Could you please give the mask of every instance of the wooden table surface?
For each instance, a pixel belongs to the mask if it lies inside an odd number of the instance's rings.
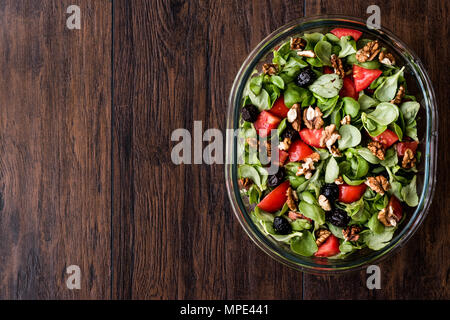
[[[446,136],[449,132],[450,118],[445,109],[448,104],[450,1],[428,0],[355,1],[351,0],[182,1],[94,0],[0,0],[0,299],[358,299],[449,299],[450,258],[449,223],[450,140]],[[439,163],[436,194],[428,217],[415,235],[402,250],[380,264],[382,275],[381,290],[367,290],[365,270],[337,276],[318,276],[306,274],[287,268],[268,257],[249,240],[233,215],[226,192],[223,165],[174,165],[171,161],[171,132],[178,127],[192,131],[195,119],[203,122],[203,127],[224,129],[227,100],[233,79],[245,57],[268,33],[298,17],[335,13],[365,18],[369,4],[377,4],[381,9],[381,22],[406,42],[421,58],[433,81],[439,104]],[[81,290],[69,290],[66,286],[66,267],[77,264],[81,269]],[[68,30],[66,8],[73,3],[81,7],[81,30]]]

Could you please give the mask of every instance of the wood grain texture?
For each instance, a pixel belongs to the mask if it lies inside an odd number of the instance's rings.
[[[109,1],[81,1],[80,6],[83,14],[81,30],[70,31],[66,27],[66,9],[73,1],[33,1],[9,0],[0,2],[0,260],[0,299],[110,298],[110,202],[111,198],[110,151],[111,95],[110,90],[111,6]],[[81,267],[81,290],[68,290],[66,286],[66,267],[73,264]]]
[[[114,141],[114,205],[116,209],[113,217],[114,233],[113,260],[114,271],[113,296],[120,298],[154,299],[297,298],[301,296],[301,274],[277,264],[259,250],[243,233],[233,215],[226,195],[223,166],[190,165],[174,166],[170,158],[172,130],[183,127],[193,133],[194,120],[202,121],[203,130],[210,128],[225,129],[225,113],[227,100],[233,79],[245,56],[266,34],[290,20],[302,15],[302,1],[258,1],[246,3],[239,1],[170,1],[134,2],[118,0],[114,2]]]
[[[367,276],[364,271],[333,277],[320,277],[304,275],[304,299],[450,299],[450,291],[448,284],[450,279],[449,226],[449,213],[450,189],[447,182],[450,175],[449,158],[450,143],[446,136],[449,132],[449,118],[446,108],[448,101],[447,89],[450,77],[446,63],[450,58],[448,40],[450,22],[449,18],[450,2],[435,0],[423,1],[419,0],[403,1],[367,1],[306,0],[306,15],[331,14],[342,14],[364,18],[369,16],[366,12],[368,4],[377,4],[381,9],[381,25],[391,30],[418,54],[429,73],[436,93],[439,110],[439,145],[437,185],[434,199],[427,218],[417,232],[399,252],[379,265],[382,271],[382,290],[367,291],[365,282]]]

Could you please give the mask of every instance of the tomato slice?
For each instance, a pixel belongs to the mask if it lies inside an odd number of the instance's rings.
[[[343,80],[343,86],[339,93],[339,96],[342,97],[350,97],[358,101],[359,95],[357,91],[356,90],[354,82],[352,77],[346,76]]]
[[[288,113],[290,109],[286,107],[283,96],[280,96],[275,102],[270,110],[270,113],[280,118],[286,118]]]
[[[288,152],[289,152],[289,159],[291,162],[295,162],[300,161],[304,159],[313,153],[313,151],[307,144],[300,140],[295,140],[291,145]]]
[[[356,42],[361,37],[362,33],[362,32],[357,30],[345,28],[336,28],[332,30],[329,32],[340,38],[344,36],[352,36],[352,37]]]
[[[288,157],[289,157],[289,153],[283,150],[279,150],[279,155],[278,162],[275,162],[273,163],[280,167],[284,165],[285,164]]]
[[[273,190],[266,196],[264,198],[257,206],[261,209],[267,212],[271,212],[272,213],[282,208],[287,199],[286,192],[290,185],[289,181],[285,181],[282,183],[277,187]]]
[[[255,128],[259,136],[264,137],[265,137],[271,133],[271,130],[276,129],[281,121],[281,119],[271,114],[271,113],[267,111],[263,111],[258,115],[257,119],[254,123]]]
[[[335,236],[334,235],[330,235],[323,244],[320,245],[317,252],[314,255],[317,257],[328,257],[333,256],[339,253],[340,253],[339,244],[339,239]]]
[[[309,145],[317,148],[321,148],[320,144],[320,140],[322,136],[323,128],[319,129],[311,129],[305,128],[299,131],[299,133],[301,138],[305,143]]]
[[[349,185],[345,184],[342,184],[338,186],[339,190],[339,201],[345,203],[351,203],[356,201],[360,199],[364,193],[366,189],[367,186],[363,183],[362,184],[354,186]]]
[[[353,77],[356,91],[360,91],[365,89],[376,79],[382,74],[382,71],[377,69],[366,69],[361,67],[357,65],[353,65]]]
[[[379,135],[374,137],[370,136],[372,140],[380,142],[386,149],[390,147],[392,145],[397,141],[399,140],[397,135],[392,131],[388,129],[387,128],[384,132]]]
[[[388,207],[392,207],[393,211],[393,212],[399,220],[402,218],[403,214],[403,210],[402,206],[400,202],[396,197],[392,195],[389,201]]]
[[[409,149],[415,154],[416,151],[418,146],[418,142],[416,141],[401,141],[403,142],[399,142],[396,147],[398,156],[399,156],[403,157],[405,153],[406,149]]]

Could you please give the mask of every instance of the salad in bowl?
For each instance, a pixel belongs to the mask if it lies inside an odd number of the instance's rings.
[[[363,36],[360,30],[338,27],[319,32],[304,32],[290,37],[275,47],[268,61],[264,61],[247,81],[242,96],[239,113],[239,134],[237,148],[237,175],[240,195],[249,205],[250,220],[264,236],[277,243],[293,255],[323,259],[345,259],[361,250],[378,251],[389,245],[398,229],[404,224],[408,212],[419,204],[417,181],[418,166],[422,160],[418,135],[418,114],[423,107],[408,86],[404,66],[381,40]]]

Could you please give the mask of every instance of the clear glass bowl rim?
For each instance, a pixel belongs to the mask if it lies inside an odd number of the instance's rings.
[[[415,74],[419,85],[422,91],[426,114],[426,131],[423,138],[425,142],[425,155],[422,159],[425,163],[423,186],[418,205],[407,225],[399,232],[385,248],[353,261],[347,265],[337,266],[333,264],[324,265],[303,260],[287,251],[277,247],[252,223],[240,196],[237,181],[236,147],[237,140],[234,134],[227,135],[226,146],[226,153],[225,176],[228,195],[234,213],[242,227],[253,242],[262,250],[280,263],[301,271],[318,274],[331,274],[360,269],[368,265],[377,263],[391,255],[404,245],[418,229],[426,216],[433,197],[436,167],[437,141],[437,109],[434,91],[428,74],[416,54],[391,32],[383,27],[377,30],[368,29],[364,21],[358,18],[340,15],[323,15],[297,19],[277,29],[260,42],[244,61],[235,79],[229,96],[227,118],[227,130],[237,130],[239,120],[239,111],[243,90],[246,83],[257,63],[272,50],[274,45],[287,38],[288,34],[305,32],[310,29],[328,26],[341,26],[360,29],[392,45],[406,61]]]

